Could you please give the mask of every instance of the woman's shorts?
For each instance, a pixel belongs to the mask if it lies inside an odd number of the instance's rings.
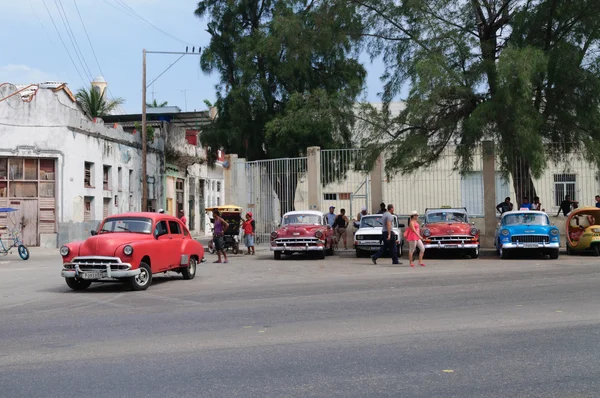
[[[418,241],[408,241],[409,245],[409,253],[414,253],[417,247],[418,247],[421,252],[424,252],[425,250],[423,243],[421,240],[416,240]]]
[[[346,233],[346,228],[344,228],[338,227],[336,231],[337,236],[341,237],[342,236]]]
[[[253,247],[254,245],[254,235],[245,235],[245,241],[246,247]]]
[[[213,240],[214,242],[215,249],[216,251],[220,251],[224,250],[224,240],[223,236],[214,236]]]

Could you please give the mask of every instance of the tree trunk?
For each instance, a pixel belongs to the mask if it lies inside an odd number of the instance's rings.
[[[530,204],[537,194],[535,188],[528,161],[523,158],[516,158],[510,170],[511,175],[513,179],[513,185],[516,197],[512,200],[515,206],[514,210],[518,210],[519,206],[523,202],[523,198],[527,198]],[[544,202],[543,197],[540,202]]]

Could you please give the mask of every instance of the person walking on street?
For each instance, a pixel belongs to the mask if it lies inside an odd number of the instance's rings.
[[[409,246],[409,258],[410,266],[414,268],[413,257],[414,253],[417,247],[419,248],[419,264],[424,267],[423,258],[425,250],[423,243],[423,238],[420,233],[420,227],[418,223],[418,214],[415,210],[411,214],[408,226],[405,237],[408,242]]]
[[[339,243],[340,238],[343,237],[344,245],[345,250],[347,250],[347,235],[346,233],[349,222],[348,218],[345,215],[345,209],[341,209],[339,214],[336,218],[334,222],[335,234],[336,238],[335,240],[336,246],[336,250]]]
[[[382,238],[383,244],[377,253],[371,257],[373,264],[377,265],[377,259],[381,257],[386,251],[389,251],[392,257],[392,264],[401,264],[398,259],[398,254],[396,242],[398,238],[393,231],[394,211],[394,207],[391,203],[387,207],[387,211],[383,214],[382,219]]]
[[[245,242],[247,249],[246,255],[255,255],[254,238],[256,224],[252,217],[254,216],[249,212],[245,214],[246,220],[242,224],[242,228],[244,232],[244,236]]]
[[[224,232],[228,229],[229,225],[221,216],[220,212],[216,208],[213,212],[214,226],[213,239],[216,253],[219,259],[213,263],[228,263],[227,256],[224,249]],[[221,254],[225,260],[221,262]]]

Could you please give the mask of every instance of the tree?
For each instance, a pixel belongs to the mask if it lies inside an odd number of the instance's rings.
[[[153,99],[153,102],[149,103],[146,104],[147,107],[151,108],[155,108],[164,107],[168,105],[168,102],[166,101],[163,102],[159,104],[160,103],[157,103],[156,99]]]
[[[600,2],[593,0],[417,0],[399,3],[393,0],[348,0],[363,11],[371,28],[366,34],[372,56],[382,56],[386,64],[383,98],[385,105],[399,96],[402,89],[410,86],[404,109],[399,115],[391,115],[386,106],[382,111],[364,105],[361,117],[370,128],[369,141],[372,151],[381,151],[385,146],[396,145],[387,164],[385,172],[408,172],[435,162],[448,144],[457,144],[457,168],[465,172],[472,168],[473,147],[484,139],[494,139],[503,170],[512,176],[517,199],[535,196],[534,178],[540,176],[548,162],[561,160],[568,151],[581,150],[588,159],[600,165],[600,18]]]
[[[210,148],[208,160],[214,162],[216,150],[223,148],[230,153],[236,153],[248,160],[295,157],[309,145],[318,145],[324,148],[337,148],[351,145],[349,134],[353,120],[351,109],[356,98],[362,90],[366,73],[352,51],[362,29],[361,21],[351,4],[326,0],[302,1],[296,0],[203,0],[198,5],[196,16],[209,18],[207,30],[212,37],[200,60],[203,71],[220,73],[216,104],[218,116],[211,125],[205,128],[201,136],[202,142]],[[282,204],[281,212],[293,210],[297,174],[303,170],[292,170],[271,183]]]
[[[92,118],[100,117],[108,115],[120,105],[124,103],[124,101],[121,97],[108,100],[104,98],[104,93],[100,93],[100,90],[92,86],[88,89],[82,88],[77,91],[75,97],[85,113]]]

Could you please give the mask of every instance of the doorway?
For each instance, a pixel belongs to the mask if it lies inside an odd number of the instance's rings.
[[[9,206],[18,210],[8,216],[8,224],[9,228],[14,228],[20,231],[23,242],[26,246],[38,246],[38,199],[23,199],[21,200],[11,200]]]

